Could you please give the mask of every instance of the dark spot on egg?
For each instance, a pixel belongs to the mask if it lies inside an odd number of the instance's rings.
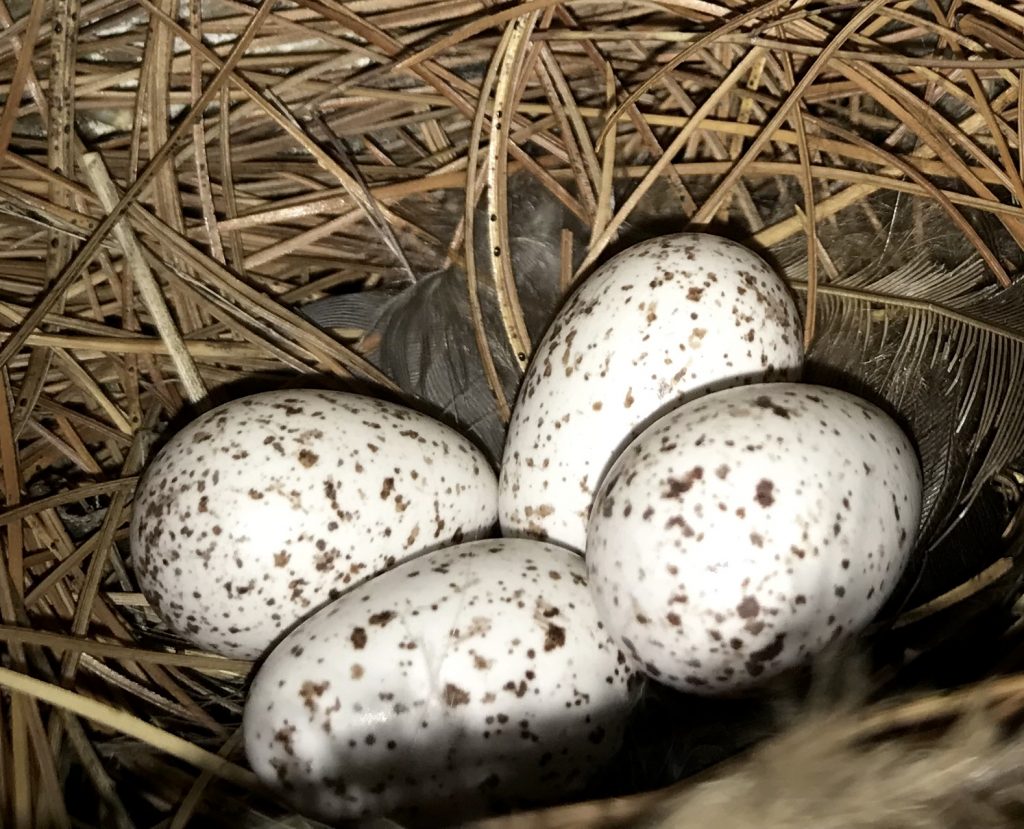
[[[755,499],[758,504],[764,508],[770,507],[774,502],[774,484],[771,480],[765,479],[761,479],[756,486]]]

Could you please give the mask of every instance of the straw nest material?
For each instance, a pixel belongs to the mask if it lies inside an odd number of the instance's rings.
[[[832,714],[829,728],[802,727],[760,744],[767,753],[802,745],[811,771],[856,752],[867,778],[932,757],[933,790],[916,794],[939,816],[965,779],[988,780],[987,817],[1019,803],[1019,792],[999,775],[1019,759],[1009,738],[1024,700],[1019,618],[1024,388],[1024,301],[1018,276],[1024,256],[1024,4],[986,0],[684,0],[592,2],[461,0],[187,0],[6,0],[0,4],[0,546],[0,826],[308,827],[261,793],[246,765],[237,734],[248,664],[195,652],[169,634],[136,589],[127,535],[134,483],[156,444],[198,411],[245,391],[285,384],[351,385],[418,400],[465,429],[496,457],[523,363],[559,300],[593,265],[636,238],[689,226],[710,228],[749,243],[777,264],[802,302],[811,377],[857,390],[896,413],[920,447],[927,479],[921,546],[903,586],[865,644],[871,657],[857,705]],[[647,701],[618,772],[592,795],[618,797],[488,825],[577,826],[678,825],[666,802],[701,825],[719,820],[707,804],[749,802],[690,778],[756,783],[763,757],[739,753],[766,734],[763,703],[689,701],[668,695]],[[968,714],[996,723],[989,742],[950,753],[941,732]],[[715,771],[732,754],[740,771]]]

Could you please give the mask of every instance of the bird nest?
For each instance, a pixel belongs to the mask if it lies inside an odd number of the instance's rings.
[[[637,239],[686,227],[707,228],[749,244],[776,265],[801,301],[810,378],[856,391],[893,411],[919,446],[926,477],[920,548],[892,603],[865,639],[864,686],[835,746],[888,738],[940,741],[936,731],[974,708],[1011,724],[1020,710],[1021,461],[1024,449],[1024,177],[1024,4],[984,0],[493,2],[489,0],[307,0],[249,3],[232,0],[22,0],[0,3],[0,274],[0,689],[0,825],[15,827],[309,827],[265,795],[246,766],[238,731],[249,663],[197,652],[169,633],[136,588],[127,536],[134,485],[156,444],[200,411],[249,390],[323,384],[416,400],[460,427],[496,459],[524,363],[562,297],[599,262]],[[773,732],[765,699],[697,701],[657,691],[640,708],[620,765],[591,792],[595,802],[491,822],[492,827],[639,825],[642,816]]]

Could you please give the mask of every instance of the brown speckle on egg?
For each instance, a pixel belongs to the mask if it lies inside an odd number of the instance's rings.
[[[455,708],[461,705],[467,705],[470,701],[470,697],[469,693],[453,684],[449,683],[445,687],[443,695],[444,703],[449,707]]]
[[[696,482],[703,478],[703,468],[700,466],[695,466],[680,477],[669,477],[666,482],[666,487],[662,494],[663,498],[679,500],[681,496],[690,490]]]
[[[306,681],[301,685],[299,693],[303,700],[304,704],[311,712],[315,711],[319,700],[330,686],[328,681],[316,682]]]
[[[774,484],[771,480],[761,479],[758,483],[756,487],[755,499],[760,506],[767,508],[771,506],[774,502],[774,494],[773,496]]]
[[[757,616],[760,611],[760,606],[755,597],[746,596],[737,608],[737,613],[741,619],[749,619]]]

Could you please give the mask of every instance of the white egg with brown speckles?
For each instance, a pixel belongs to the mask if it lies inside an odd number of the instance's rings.
[[[400,566],[353,590],[299,625],[270,654],[253,681],[244,712],[244,737],[248,760],[257,775],[299,811],[327,822],[373,815],[400,815],[421,825],[438,826],[496,809],[563,798],[579,790],[616,752],[639,684],[624,656],[604,633],[586,584],[584,562],[578,554],[528,539],[475,541],[434,552]]]
[[[798,378],[803,362],[801,327],[796,307],[784,283],[758,255],[734,242],[708,234],[684,233],[647,240],[615,256],[591,275],[560,312],[540,343],[525,377],[510,422],[499,481],[499,517],[504,535],[536,537],[582,551],[592,499],[606,470],[621,449],[660,414],[710,391],[746,383]]]
[[[131,526],[132,562],[141,590],[172,629],[199,647],[231,657],[253,658],[264,652],[281,633],[335,595],[406,559],[449,543],[486,536],[496,524],[496,476],[483,455],[469,440],[435,420],[405,407],[363,396],[332,391],[288,390],[258,394],[230,402],[200,416],[171,438],[150,464],[137,489]]]
[[[661,682],[694,693],[730,692],[752,686],[811,659],[835,641],[858,634],[880,610],[901,575],[913,547],[921,513],[922,481],[919,462],[910,440],[886,413],[851,394],[820,386],[780,383],[728,389],[685,405],[655,422],[620,455],[600,489],[588,529],[587,560],[592,593],[610,633],[636,664]]]

